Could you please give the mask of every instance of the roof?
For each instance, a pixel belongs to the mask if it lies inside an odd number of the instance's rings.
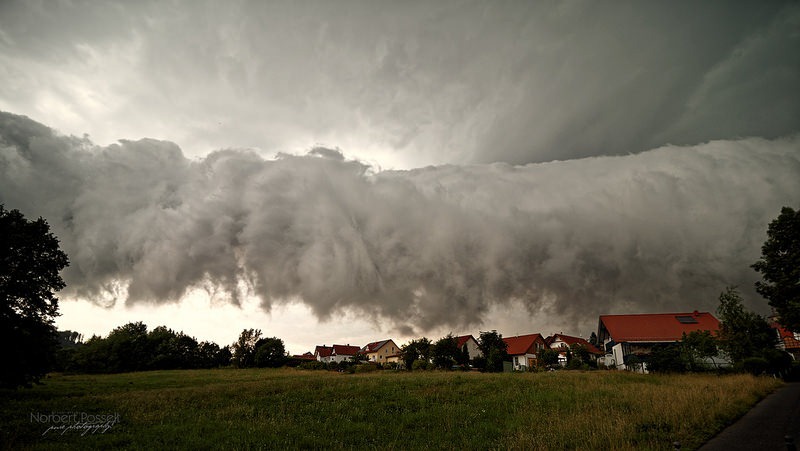
[[[368,353],[376,352],[379,349],[391,340],[392,339],[385,339],[387,340],[383,340],[370,343],[361,348],[361,352]]]
[[[460,350],[464,345],[470,339],[471,339],[477,343],[476,339],[471,335],[466,335],[462,336],[455,337],[456,341],[457,339],[457,346]]]
[[[343,345],[339,345],[333,344],[333,354],[340,355],[353,356],[358,353],[360,349],[358,346]]]
[[[559,339],[563,342],[569,346],[576,345],[581,345],[585,347],[590,353],[595,354],[603,354],[603,352],[583,338],[577,337],[561,334],[554,334],[554,335],[546,339],[548,346],[554,342]]]
[[[770,325],[777,330],[781,341],[783,342],[785,349],[800,349],[800,340],[796,339],[794,333],[783,327],[779,324],[773,321]]]
[[[715,333],[719,331],[720,323],[713,315],[707,312],[694,311],[687,313],[632,314],[626,315],[600,315],[600,323],[605,327],[612,339],[616,342],[672,342],[679,341],[684,333],[706,330]]]
[[[512,337],[504,337],[503,340],[507,345],[507,353],[510,355],[515,355],[532,354],[536,352],[533,344],[537,341],[544,343],[543,337],[538,333],[536,334],[530,334]]]
[[[327,357],[331,356],[333,349],[332,347],[326,346],[321,346],[317,345],[315,349],[315,355],[319,355],[321,357]]]
[[[311,353],[309,352],[307,352],[301,355],[293,355],[293,358],[304,360],[315,360],[315,356]]]

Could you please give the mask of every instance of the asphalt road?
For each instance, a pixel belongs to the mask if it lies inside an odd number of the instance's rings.
[[[800,447],[800,382],[787,383],[787,385],[765,398],[739,420],[727,428],[700,448],[701,451],[734,450],[789,450],[794,451]],[[786,435],[792,436],[794,446],[787,446]]]

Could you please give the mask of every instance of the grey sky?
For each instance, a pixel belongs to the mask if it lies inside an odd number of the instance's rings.
[[[281,302],[302,300],[314,315],[336,323],[337,312],[350,311],[388,335],[509,326],[524,334],[553,324],[586,334],[601,313],[714,307],[715,297],[728,284],[740,285],[748,294],[756,274],[750,269],[769,221],[783,205],[797,205],[800,147],[800,6],[795,2],[348,2],[6,2],[0,3],[0,110],[7,111],[0,125],[0,201],[27,214],[47,216],[70,255],[68,298],[107,303],[129,297],[129,302],[175,302],[198,286],[218,291],[234,301],[258,294],[266,311]],[[527,313],[505,321],[498,311],[520,307]],[[244,327],[258,327],[239,317],[228,342]]]
[[[319,143],[385,167],[408,168],[431,164],[501,162],[516,164],[599,155],[635,153],[670,143],[683,144],[747,136],[776,137],[798,131],[800,116],[797,88],[800,71],[800,6],[795,2],[566,2],[198,2],[9,2],[0,5],[0,55],[3,65],[0,108],[33,117],[65,133],[88,134],[101,145],[123,138],[153,137],[174,141],[190,155],[202,155],[219,148],[258,148],[266,155],[282,152],[300,153]]]

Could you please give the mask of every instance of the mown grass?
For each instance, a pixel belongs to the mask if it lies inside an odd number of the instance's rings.
[[[278,369],[165,371],[108,375],[50,376],[43,385],[28,390],[0,392],[0,438],[5,449],[112,449],[295,449],[300,448],[417,449],[672,449],[673,441],[681,441],[684,450],[696,448],[782,383],[773,379],[748,376],[679,375],[671,376],[642,375],[620,372],[563,372],[528,374],[426,373],[376,373],[351,375],[283,369]],[[48,426],[31,421],[31,413],[55,412],[119,413],[121,421],[104,433],[44,433]]]

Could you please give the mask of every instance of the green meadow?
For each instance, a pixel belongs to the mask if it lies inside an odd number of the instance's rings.
[[[741,375],[641,375],[614,371],[493,374],[446,372],[384,372],[353,374],[288,369],[225,369],[161,371],[104,375],[52,375],[32,389],[0,392],[0,424],[4,449],[294,449],[299,448],[418,449],[672,449],[674,441],[680,441],[684,449],[695,449],[748,410],[754,403],[783,384],[779,380]]]

